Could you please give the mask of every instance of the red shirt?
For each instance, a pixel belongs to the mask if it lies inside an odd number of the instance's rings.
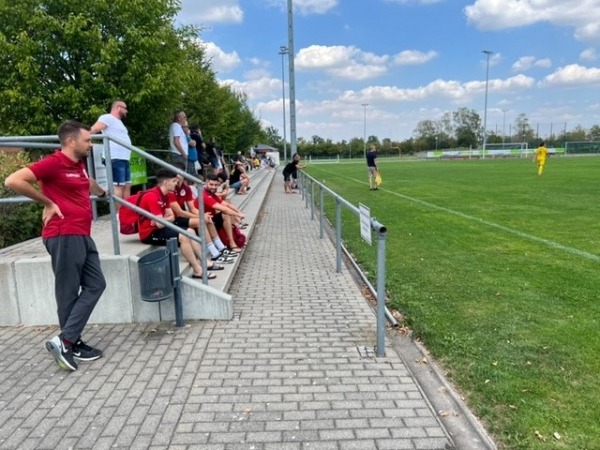
[[[205,212],[210,213],[214,215],[218,213],[218,211],[215,211],[214,206],[223,202],[223,199],[215,193],[216,194],[212,194],[205,189],[202,189],[203,193],[202,193],[204,205]],[[198,200],[197,197],[194,201],[194,206],[198,209]]]
[[[73,161],[60,151],[56,152],[29,166],[41,186],[41,192],[58,206],[64,216],[63,220],[55,215],[42,230],[42,238],[48,238],[63,235],[84,235],[89,236],[91,232],[92,214],[90,196],[90,182],[84,161]]]
[[[167,201],[167,196],[163,194],[159,187],[157,186],[145,193],[140,202],[139,207],[157,216],[164,216],[166,210],[168,206]],[[153,232],[159,228],[155,225],[153,225],[151,220],[141,215],[138,221],[138,229],[140,240],[143,241],[150,237]]]
[[[187,184],[183,184],[178,188],[177,188],[175,192],[169,192],[167,195],[167,200],[169,205],[174,202],[177,202],[181,208],[181,209],[186,210],[186,203],[189,201],[193,201],[194,199],[191,188]]]

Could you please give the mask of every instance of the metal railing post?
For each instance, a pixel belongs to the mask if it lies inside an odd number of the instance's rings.
[[[314,193],[315,195],[315,183],[313,182],[311,182],[311,221],[314,221],[315,200]]]
[[[319,185],[320,193],[320,239],[323,239],[324,235],[324,193],[322,185]]]
[[[103,135],[103,144],[105,160],[105,164],[107,177],[107,189],[109,193],[109,197],[108,200],[111,219],[111,223],[113,246],[113,253],[116,255],[120,255],[119,227],[117,220],[117,211],[114,199],[114,190],[112,169],[110,147],[110,143],[108,135]]]
[[[167,240],[167,248],[169,252],[173,287],[174,293],[174,300],[176,323],[176,327],[184,327],[183,312],[183,305],[180,287],[180,282],[181,278],[179,264],[179,254],[178,239],[174,237]]]
[[[342,244],[342,224],[341,203],[338,197],[336,197],[336,272],[341,274],[341,266]]]
[[[387,231],[385,227],[381,226],[376,230],[378,231],[377,250],[377,339],[376,354],[379,358],[385,356],[385,322],[386,316],[385,293],[386,256],[386,237]]]

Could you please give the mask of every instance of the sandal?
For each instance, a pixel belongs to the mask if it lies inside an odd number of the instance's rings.
[[[242,252],[242,249],[236,246],[234,247],[232,247],[228,250],[233,253],[238,253],[238,254]]]
[[[211,266],[206,268],[210,271],[213,271],[224,270],[224,266],[218,264],[214,264]]]
[[[191,278],[196,279],[202,279],[203,277],[203,275],[201,273],[200,275],[193,273],[191,276]],[[207,274],[207,279],[214,279],[216,278],[216,274],[212,273],[208,273],[210,274]]]

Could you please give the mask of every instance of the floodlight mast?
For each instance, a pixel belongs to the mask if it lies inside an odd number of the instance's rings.
[[[366,109],[369,104],[367,103],[362,103],[361,105],[363,108],[364,115],[363,116],[363,157],[366,157]]]
[[[288,16],[288,57],[289,79],[289,86],[290,132],[291,156],[297,153],[296,123],[295,96],[294,48],[293,14],[293,0],[287,0]]]
[[[488,50],[481,51],[486,55],[487,62],[486,63],[486,72],[485,95],[484,117],[483,132],[483,138],[482,155],[482,159],[485,159],[485,155],[487,140],[487,113],[488,95],[489,73],[489,64],[490,56],[495,52]]]
[[[282,98],[283,108],[282,106],[283,112],[283,142],[284,160],[283,158],[284,163],[287,162],[287,147],[286,138],[287,140],[286,133],[286,114],[285,99],[286,101],[285,92],[285,86],[284,55],[288,54],[288,48],[285,46],[280,46],[279,56],[281,54],[282,74]]]

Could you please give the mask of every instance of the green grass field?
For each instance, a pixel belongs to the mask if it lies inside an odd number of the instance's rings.
[[[501,449],[600,449],[600,158],[596,157],[550,158],[543,176],[537,178],[535,165],[529,160],[407,161],[379,159],[384,184],[376,192],[368,189],[365,163],[359,162],[308,166],[305,171],[354,204],[362,203],[371,208],[371,214],[387,227],[387,288],[391,306],[402,312],[415,336],[421,339],[464,395],[470,407],[484,422]],[[361,240],[357,218],[344,213],[344,242],[368,274],[375,274],[375,251]],[[332,201],[326,200],[326,208],[331,213]]]

